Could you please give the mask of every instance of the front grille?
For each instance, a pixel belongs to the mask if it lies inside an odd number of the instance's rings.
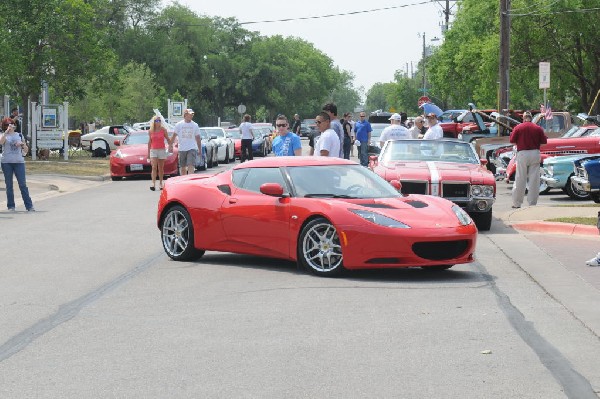
[[[469,246],[469,240],[456,240],[454,241],[428,242],[421,242],[413,244],[412,249],[415,254],[424,259],[433,260],[443,260],[452,259],[463,255]]]
[[[585,172],[584,167],[580,166],[578,166],[576,171],[577,176],[581,178],[585,178]]]
[[[407,194],[428,194],[427,182],[408,181],[401,181],[401,193],[406,195]]]
[[[442,197],[447,198],[468,198],[470,193],[470,184],[466,183],[443,183],[442,188]]]

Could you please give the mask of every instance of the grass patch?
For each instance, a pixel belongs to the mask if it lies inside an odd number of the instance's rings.
[[[26,160],[26,169],[28,174],[59,174],[77,176],[101,176],[110,173],[109,158],[90,158],[70,159],[66,161],[64,160],[56,160],[52,159],[48,161],[43,161],[39,160],[33,161],[29,159]]]
[[[570,223],[583,225],[587,225],[596,226],[597,224],[597,218],[595,217],[560,217],[562,218],[557,218],[545,219],[545,221],[554,222]]]

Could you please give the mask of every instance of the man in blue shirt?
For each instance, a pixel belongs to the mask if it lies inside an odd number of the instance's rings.
[[[360,142],[359,149],[359,157],[361,165],[367,167],[369,162],[368,155],[368,149],[371,136],[372,128],[370,124],[366,119],[366,115],[363,111],[360,114],[360,120],[355,123],[354,129],[356,133],[356,141]]]
[[[273,141],[272,148],[275,156],[302,156],[302,146],[300,137],[294,133],[288,131],[288,119],[283,115],[279,115],[276,121],[276,125],[278,136]]]

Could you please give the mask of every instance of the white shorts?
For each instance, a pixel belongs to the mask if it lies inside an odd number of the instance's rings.
[[[166,159],[167,157],[167,153],[166,149],[151,149],[150,152],[150,158]]]

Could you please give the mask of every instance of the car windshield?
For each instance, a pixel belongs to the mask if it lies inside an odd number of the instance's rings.
[[[241,139],[241,133],[239,129],[230,129],[226,131],[228,132],[227,133],[231,138],[236,139]]]
[[[131,145],[134,144],[147,144],[149,140],[149,134],[147,133],[144,133],[140,134],[130,134],[123,140],[123,144]]]
[[[336,198],[386,198],[397,197],[402,195],[389,183],[368,169],[358,165],[325,165],[321,166],[310,166],[288,167],[287,169],[297,196],[309,198],[329,197]]]
[[[564,133],[562,137],[566,138],[575,136],[582,128],[578,126],[572,126],[568,131]]]
[[[202,133],[204,130],[209,137],[212,136],[217,136],[217,138],[226,138],[225,133],[223,129],[215,128],[202,128],[201,131]]]
[[[380,156],[380,160],[384,162],[397,161],[432,161],[479,164],[480,162],[471,144],[453,141],[439,140],[396,140],[387,142]]]
[[[465,111],[461,110],[449,110],[444,112],[443,112],[438,119],[440,123],[454,122],[454,119],[460,115]]]
[[[372,129],[371,136],[371,140],[374,141],[380,141],[378,140],[382,133],[385,128],[386,127],[391,125],[388,124],[371,124]]]

